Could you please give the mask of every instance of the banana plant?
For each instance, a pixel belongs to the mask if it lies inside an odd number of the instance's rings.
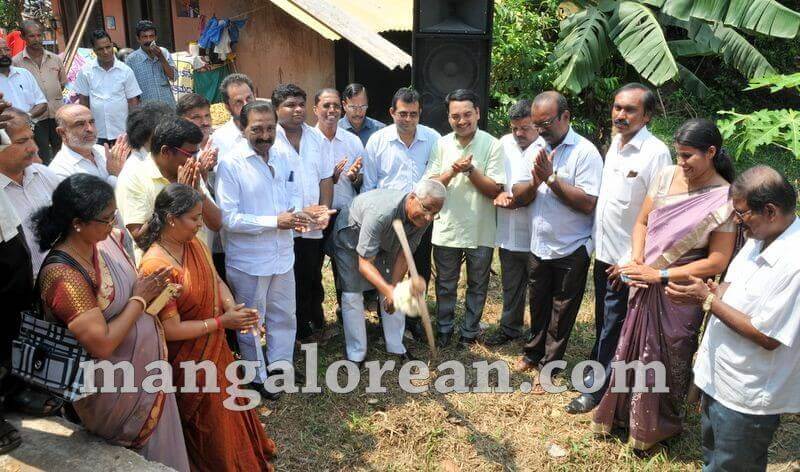
[[[705,94],[707,87],[692,71],[680,63],[680,59],[688,57],[711,56],[717,57],[750,79],[773,75],[777,72],[766,58],[743,36],[742,32],[789,39],[797,37],[800,26],[800,14],[773,0],[590,0],[577,3],[572,1],[566,11],[572,12],[561,22],[558,42],[554,50],[555,62],[560,72],[554,81],[555,88],[578,93],[596,79],[597,75],[614,50],[646,80],[656,86],[672,81],[680,82],[686,89],[700,96]],[[682,32],[682,38],[669,39],[665,32],[667,26],[673,27]]]

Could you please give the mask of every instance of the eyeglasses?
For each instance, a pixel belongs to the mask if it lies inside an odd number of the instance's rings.
[[[426,207],[423,202],[422,199],[418,199],[420,206],[424,213],[433,217],[433,219],[438,219],[439,217],[438,212],[436,212]]]
[[[345,108],[349,111],[353,112],[358,111],[365,111],[368,109],[368,105],[346,105]]]
[[[100,219],[91,219],[90,221],[106,224],[108,227],[112,227],[116,224],[118,214],[118,210],[115,210],[115,211],[112,216],[108,220]]]
[[[199,152],[199,150],[193,151],[195,152],[190,152],[178,147],[171,146],[173,150],[177,151],[187,157],[193,158],[197,156]]]
[[[744,220],[745,216],[751,213],[753,213],[752,212],[751,208],[745,211],[741,211],[735,208],[734,207],[733,212],[738,219],[740,220]]]
[[[548,128],[553,124],[560,119],[560,114],[557,114],[557,115],[543,122],[539,123],[533,123],[533,126],[538,129],[544,129]]]

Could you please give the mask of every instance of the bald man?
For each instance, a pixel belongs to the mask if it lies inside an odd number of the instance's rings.
[[[62,180],[71,175],[78,173],[86,173],[99,177],[115,187],[117,178],[130,152],[126,139],[119,139],[112,149],[107,144],[102,146],[97,144],[97,130],[92,112],[88,107],[77,104],[70,104],[60,108],[56,114],[57,132],[62,140],[62,148],[55,156],[49,167]]]

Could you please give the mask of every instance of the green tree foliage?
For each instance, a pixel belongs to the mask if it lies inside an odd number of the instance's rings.
[[[0,0],[0,27],[9,30],[17,29],[22,19],[21,14],[23,10],[24,2],[23,0]]]
[[[759,148],[774,146],[787,150],[793,154],[796,159],[800,159],[800,110],[785,109],[762,109],[746,114],[738,113],[734,110],[719,112],[728,118],[720,120],[718,124],[723,135],[733,146],[736,156],[740,157],[744,152],[754,155]],[[768,87],[773,94],[785,90],[800,92],[800,72],[789,75],[778,75],[752,80],[749,87],[744,90],[754,90]]]
[[[490,76],[491,97],[494,106],[490,109],[489,128],[491,132],[499,135],[507,129],[506,111],[513,102],[522,98],[531,98],[538,93],[551,88],[551,83],[557,72],[551,60],[554,45],[558,36],[557,1],[549,0],[534,2],[527,0],[502,0],[495,3],[493,34],[492,65]]]
[[[683,87],[701,97],[708,93],[708,87],[686,63],[688,58],[707,57],[719,58],[725,64],[750,79],[776,74],[776,69],[748,39],[746,35],[755,34],[771,37],[789,39],[797,37],[800,26],[800,13],[772,0],[599,0],[582,2],[582,8],[562,21],[558,44],[555,49],[555,64],[559,71],[554,83],[557,88],[578,93],[593,83],[609,60],[618,55],[644,79],[657,86],[673,81],[681,83]]]

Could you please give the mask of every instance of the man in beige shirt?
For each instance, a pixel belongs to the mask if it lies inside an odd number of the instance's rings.
[[[49,164],[53,156],[61,148],[61,140],[56,131],[56,124],[55,119],[56,113],[63,103],[62,88],[67,81],[65,69],[61,60],[53,53],[44,49],[43,44],[43,27],[37,22],[33,20],[24,20],[21,26],[23,38],[26,42],[26,48],[12,58],[13,66],[27,69],[33,76],[47,99],[48,111],[35,125],[35,140],[39,150],[39,156],[45,165]]]

